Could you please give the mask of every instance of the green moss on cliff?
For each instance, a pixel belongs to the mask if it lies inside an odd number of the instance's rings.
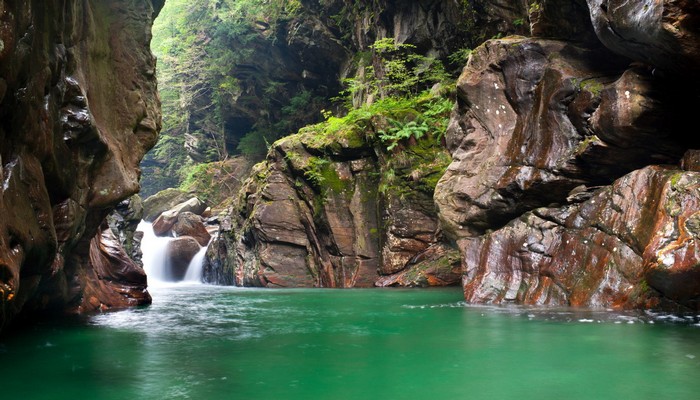
[[[242,181],[248,177],[251,169],[251,163],[243,158],[240,157],[218,162],[194,165],[185,169],[186,176],[180,187],[182,191],[196,193],[199,198],[215,208],[223,208],[235,197],[238,190],[240,189]]]

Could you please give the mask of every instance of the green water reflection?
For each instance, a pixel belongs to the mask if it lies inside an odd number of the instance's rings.
[[[42,399],[507,399],[700,399],[700,327],[689,324],[650,323],[631,315],[509,308],[464,307],[459,290],[254,290],[191,285],[153,288],[153,307],[97,316],[85,324],[40,327],[0,340],[0,386],[2,398]]]

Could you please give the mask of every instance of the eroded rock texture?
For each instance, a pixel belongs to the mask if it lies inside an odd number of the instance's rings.
[[[511,38],[489,41],[475,50],[458,83],[458,101],[446,136],[454,160],[437,186],[435,197],[445,232],[456,241],[463,257],[465,298],[469,301],[496,303],[506,302],[609,307],[654,307],[697,309],[699,279],[693,268],[700,263],[695,250],[694,215],[697,211],[696,174],[682,171],[697,169],[696,142],[684,127],[692,125],[692,109],[698,105],[698,94],[693,75],[686,79],[656,70],[680,72],[684,67],[697,71],[695,25],[687,25],[699,17],[696,2],[670,1],[642,2],[588,1],[595,31],[603,43],[591,39],[591,34],[571,35],[586,27],[560,21],[555,10],[570,7],[581,10],[581,1],[549,0],[530,8],[534,38]]]
[[[150,301],[143,273],[117,251],[109,229],[98,228],[114,206],[139,190],[139,163],[146,150],[154,145],[160,125],[160,117],[155,78],[155,62],[149,50],[150,30],[154,9],[150,1],[4,1],[0,2],[0,172],[3,184],[0,190],[0,327],[18,314],[52,310],[86,311],[142,304]]]
[[[363,139],[365,134],[372,138],[387,122],[368,122],[366,132],[339,133],[319,142],[318,132],[308,132],[288,137],[276,143],[266,162],[257,165],[235,205],[230,220],[222,223],[220,232],[209,247],[208,263],[205,267],[205,281],[247,286],[290,287],[368,287],[377,284],[415,286],[448,285],[459,282],[458,259],[439,259],[451,251],[441,243],[435,209],[431,200],[432,188],[425,185],[433,173],[442,174],[442,167],[436,161],[448,156],[432,137],[413,144],[403,151],[412,152],[403,165],[396,165],[379,145]],[[385,174],[390,168],[396,175],[389,180]]]
[[[644,307],[685,305],[696,309],[700,292],[700,271],[697,267],[700,254],[697,249],[697,221],[699,217],[698,192],[700,177],[697,172],[686,172],[658,167],[647,167],[624,176],[583,203],[561,208],[540,208],[527,213],[495,232],[475,238],[461,239],[460,245],[465,257],[465,296],[468,301],[494,303],[509,301],[521,303],[608,307]]]
[[[435,178],[421,175],[442,173],[446,152],[441,148],[426,149],[420,142],[407,150],[406,166],[391,160],[402,158],[399,154],[390,154],[367,138],[388,127],[386,121],[371,121],[364,131],[349,136],[339,133],[322,144],[309,135],[300,135],[278,142],[244,187],[230,215],[222,221],[221,231],[210,246],[204,273],[206,281],[247,286],[299,286],[354,287],[401,285],[410,286],[448,285],[457,283],[460,276],[456,253],[443,242],[432,197]],[[365,65],[358,61],[357,52],[371,53],[369,46],[378,39],[393,37],[397,43],[415,44],[419,53],[444,59],[460,48],[472,46],[500,32],[525,32],[526,1],[482,1],[458,2],[441,0],[352,2],[341,0],[326,1],[304,0],[302,13],[285,27],[287,47],[295,57],[286,63],[292,72],[300,61],[304,67],[302,83],[316,85],[321,77],[333,79],[361,75]],[[352,100],[358,105],[368,102],[367,93],[360,93]],[[386,176],[395,173],[402,185],[387,184]],[[429,188],[419,182],[433,179]],[[324,83],[332,91],[335,84]]]
[[[635,2],[620,0],[586,0],[590,8],[591,18],[597,35],[605,45],[616,52],[658,68],[668,74],[684,74],[685,78],[696,85],[700,83],[697,73],[700,63],[700,3],[693,0],[646,0]]]

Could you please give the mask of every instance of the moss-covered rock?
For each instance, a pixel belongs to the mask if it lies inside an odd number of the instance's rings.
[[[208,276],[219,282],[233,282],[238,285],[275,286],[365,287],[374,285],[381,276],[411,269],[426,280],[430,274],[445,275],[432,267],[418,267],[412,260],[424,253],[431,253],[439,241],[437,217],[432,202],[434,183],[446,166],[449,159],[445,148],[441,145],[439,129],[445,125],[450,108],[441,102],[450,100],[427,94],[408,99],[392,99],[310,127],[274,143],[266,161],[253,168],[253,175],[245,184],[231,211],[232,227],[221,232],[209,252]],[[389,127],[389,119],[399,124],[418,119],[424,120],[430,130],[423,137],[395,138],[397,146],[389,152],[387,141],[377,134]],[[433,284],[456,284],[453,278],[430,279]]]
[[[159,192],[147,198],[143,202],[143,218],[145,221],[152,222],[164,212],[172,208],[177,205],[190,199],[192,195],[179,189],[174,188],[170,188]]]

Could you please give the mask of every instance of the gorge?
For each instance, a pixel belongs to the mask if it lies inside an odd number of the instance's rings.
[[[635,394],[642,398],[694,398],[697,381],[700,296],[700,140],[693,134],[700,90],[700,5],[694,0],[377,0],[353,2],[345,0],[0,0],[0,329],[3,388],[21,398],[52,398],[41,390],[30,396],[20,379],[43,354],[67,379],[78,368],[87,368],[88,386],[67,384],[65,397],[85,397],[91,389],[112,398],[162,393],[161,398],[224,398],[234,386],[244,398],[356,398],[360,397],[423,398],[429,396],[619,398]],[[503,366],[512,381],[538,384],[493,386],[495,371]],[[123,391],[114,390],[105,375],[122,382]],[[382,375],[387,387],[367,383]],[[178,366],[180,350],[192,360]],[[582,384],[585,380],[602,383],[596,390]],[[572,359],[550,355],[571,350]],[[141,363],[153,369],[137,375]],[[471,375],[468,386],[454,384]],[[598,374],[595,365],[612,365]]]

